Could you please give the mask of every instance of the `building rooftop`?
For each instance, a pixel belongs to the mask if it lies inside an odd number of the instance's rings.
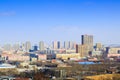
[[[10,64],[4,63],[2,64],[0,64],[0,68],[15,68],[17,67]]]

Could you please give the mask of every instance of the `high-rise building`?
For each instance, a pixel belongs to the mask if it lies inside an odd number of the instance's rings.
[[[45,42],[41,41],[39,43],[39,50],[42,51],[46,48],[44,48],[44,43]]]
[[[58,42],[58,49],[62,48],[61,47],[61,44],[59,40]]]
[[[88,45],[93,45],[93,35],[84,35],[80,36],[82,37],[82,45],[85,45],[83,44]]]
[[[64,43],[64,47],[65,49],[69,49],[70,48],[70,44],[69,41],[65,41]]]
[[[80,53],[80,57],[86,57],[90,55],[93,50],[93,36],[91,35],[82,35],[81,37],[82,41],[81,39],[81,45],[76,45],[76,52],[79,53]]]
[[[76,42],[74,42],[74,46],[73,49],[76,49]]]
[[[77,43],[76,48],[76,53],[79,53],[80,55],[80,57],[85,57],[89,56],[88,52],[89,52],[88,46],[86,45],[78,45]]]
[[[38,51],[38,46],[36,45],[34,45],[33,48],[34,51]]]
[[[58,42],[57,41],[53,41],[53,49],[58,49],[58,43],[57,45]]]
[[[93,35],[82,35],[81,37],[83,38],[81,38],[82,40],[81,39],[82,43],[81,41],[82,45],[87,45],[88,46],[90,51],[94,50],[93,49]]]
[[[75,42],[70,41],[69,44],[69,49],[75,49],[74,44],[75,46]]]
[[[60,49],[61,47],[61,45],[60,41],[54,41],[53,44],[53,49]]]
[[[31,44],[28,40],[25,44],[25,48],[26,52],[30,52],[29,51],[31,48]]]

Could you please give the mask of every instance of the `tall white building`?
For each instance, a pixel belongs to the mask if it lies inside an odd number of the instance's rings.
[[[69,41],[65,41],[64,43],[64,47],[65,49],[69,49],[70,48],[70,44]]]
[[[29,51],[31,48],[31,42],[29,41],[28,40],[25,44],[25,48],[26,52],[30,52]]]
[[[39,43],[39,50],[41,51],[45,49],[44,44],[43,40],[42,42],[41,40]]]
[[[60,41],[53,41],[53,49],[60,49],[61,48],[61,44]]]
[[[76,43],[72,41],[70,41],[69,44],[69,49],[75,49],[76,47]]]

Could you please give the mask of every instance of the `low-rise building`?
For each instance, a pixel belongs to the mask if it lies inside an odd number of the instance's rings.
[[[49,60],[56,59],[56,54],[38,54],[38,59],[39,61],[44,60]]]
[[[103,55],[103,52],[101,51],[92,51],[92,56],[99,56]]]
[[[18,54],[2,54],[0,55],[6,59],[6,60],[13,61],[29,61],[29,56],[26,56]]]
[[[66,59],[75,58],[80,58],[80,54],[76,53],[66,54],[58,54],[60,53],[56,54],[56,58]]]

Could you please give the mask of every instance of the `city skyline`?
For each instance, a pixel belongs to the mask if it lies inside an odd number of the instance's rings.
[[[119,44],[120,42],[119,34],[120,25],[119,21],[120,21],[119,11],[120,5],[120,1],[118,0],[28,0],[0,0],[0,38],[0,44],[13,43],[24,42],[29,41],[33,43],[39,42],[40,41],[44,41],[48,43],[50,43],[53,41],[74,41],[78,43],[82,42],[81,41],[81,35],[86,34],[95,36],[94,37],[94,43],[101,42],[99,43],[108,44]]]

